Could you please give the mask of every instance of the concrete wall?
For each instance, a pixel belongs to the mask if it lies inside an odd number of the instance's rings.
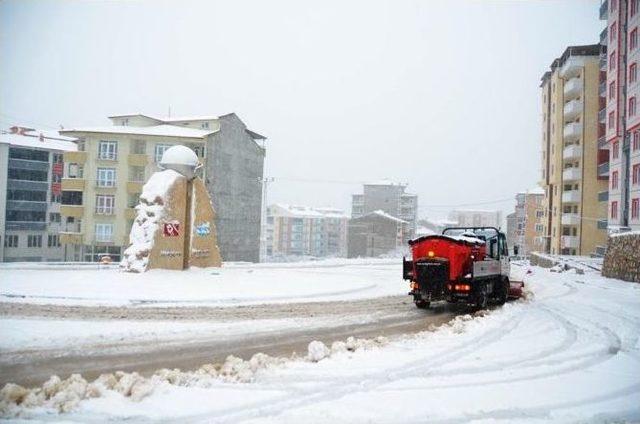
[[[620,279],[633,282],[640,282],[640,232],[625,234],[618,234],[610,236],[608,240],[607,251],[604,260],[602,271],[602,275],[607,277]]]
[[[218,241],[223,261],[243,261],[258,262],[260,253],[260,233],[262,198],[262,185],[265,151],[247,134],[245,124],[234,114],[219,117],[220,131],[210,135],[207,141],[206,184],[216,212],[216,225],[218,232]]]

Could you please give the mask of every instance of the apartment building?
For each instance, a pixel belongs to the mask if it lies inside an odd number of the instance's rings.
[[[454,210],[450,212],[448,217],[450,221],[458,223],[458,226],[465,227],[474,227],[489,226],[499,228],[502,226],[502,214],[500,211],[484,210]]]
[[[543,75],[541,81],[542,119],[542,180],[539,185],[545,189],[544,206],[545,220],[543,229],[546,242],[543,251],[554,254],[588,255],[602,248],[606,243],[606,214],[608,152],[598,144],[599,137],[604,136],[605,129],[600,120],[599,112],[605,104],[603,86],[604,74],[600,66],[601,44],[568,47],[561,56],[552,62],[550,70]]]
[[[407,229],[404,234],[405,242],[414,237],[417,229],[417,221],[418,199],[417,195],[404,192],[408,184],[394,183],[388,180],[369,183],[363,185],[363,194],[352,194],[352,218],[359,218],[375,211],[382,211],[407,223]]]
[[[608,202],[608,226],[610,231],[640,230],[640,110],[637,103],[640,99],[640,85],[638,81],[638,67],[640,63],[639,33],[640,21],[640,6],[638,0],[604,0],[600,6],[600,19],[607,21],[607,26],[600,35],[601,43],[607,44],[607,49],[601,60],[602,70],[606,75],[606,105],[600,112],[606,123],[606,133],[599,141],[599,146],[608,150],[610,158],[608,169],[609,185]]]
[[[262,143],[266,138],[250,130],[236,115],[160,118],[137,114],[109,116],[113,126],[76,128],[61,131],[61,133],[78,139],[78,151],[66,153],[62,190],[62,212],[64,227],[60,237],[67,247],[67,260],[84,261],[95,261],[107,253],[117,262],[123,250],[129,244],[128,238],[142,186],[158,166],[165,150],[174,145],[184,145],[192,149],[204,165],[201,172],[215,209],[219,248],[224,261],[259,261],[260,225],[262,201],[262,183],[265,149]]]
[[[60,136],[57,132],[47,131],[40,131],[30,128],[16,126],[0,135],[0,262],[29,261],[62,261],[64,257],[64,249],[59,238],[60,223],[61,181],[63,169],[63,153],[75,151],[77,147],[72,138]]]
[[[347,257],[347,225],[349,217],[341,210],[333,208],[314,208],[306,206],[296,206],[280,204],[275,204],[267,207],[266,230],[266,254],[268,258],[282,258],[288,256],[339,257]]]
[[[513,250],[516,245],[519,255],[527,255],[535,251],[540,252],[544,251],[545,244],[544,231],[544,202],[545,192],[541,188],[538,187],[524,192],[517,193],[516,198],[515,212],[507,216],[507,239],[509,247]]]
[[[409,223],[403,220],[393,216],[381,210],[377,210],[349,220],[348,227],[348,257],[375,257],[389,253],[399,249],[406,249],[407,245],[406,241],[409,237],[405,234],[409,231]]]

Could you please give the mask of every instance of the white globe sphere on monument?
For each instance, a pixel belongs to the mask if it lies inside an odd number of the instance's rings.
[[[178,145],[168,148],[163,154],[159,166],[163,169],[171,169],[176,171],[190,179],[194,178],[196,171],[201,165],[195,152],[186,146]]]

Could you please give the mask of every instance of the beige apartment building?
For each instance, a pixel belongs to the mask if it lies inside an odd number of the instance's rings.
[[[516,201],[515,212],[507,216],[507,237],[508,245],[514,253],[516,251],[512,249],[517,246],[518,254],[523,256],[527,256],[532,252],[540,252],[544,251],[545,244],[544,233],[544,201],[545,193],[543,189],[538,187],[525,192],[521,192],[516,195]]]
[[[601,45],[569,46],[560,58],[554,60],[549,71],[543,75],[541,84],[542,116],[542,180],[540,184],[545,190],[543,235],[545,242],[544,251],[553,254],[588,255],[602,248],[606,244],[607,212],[607,173],[602,166],[609,158],[598,149],[598,137],[604,134],[604,125],[599,122],[598,113],[604,101],[599,89],[603,77],[599,64]]]
[[[192,149],[204,165],[201,172],[217,213],[218,241],[224,260],[258,261],[264,147],[257,144],[257,140],[265,140],[262,136],[247,129],[235,114],[217,117],[165,118],[159,119],[139,114],[110,116],[113,126],[66,129],[60,132],[78,139],[78,151],[64,153],[64,172],[62,182],[62,205],[60,209],[63,226],[61,242],[65,245],[65,260],[94,262],[107,253],[115,261],[119,261],[122,252],[129,244],[129,233],[136,215],[135,211],[144,183],[155,172],[165,150],[174,145],[183,145]]]

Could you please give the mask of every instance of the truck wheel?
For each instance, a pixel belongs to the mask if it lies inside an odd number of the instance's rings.
[[[508,299],[509,283],[508,279],[507,279],[500,281],[499,287],[498,298],[498,305],[504,305]]]
[[[415,303],[416,307],[420,309],[425,309],[429,308],[430,304],[430,302],[423,300],[416,300]]]
[[[487,308],[488,300],[488,296],[484,287],[482,287],[482,288],[478,294],[476,301],[476,305],[477,309],[481,310]]]

